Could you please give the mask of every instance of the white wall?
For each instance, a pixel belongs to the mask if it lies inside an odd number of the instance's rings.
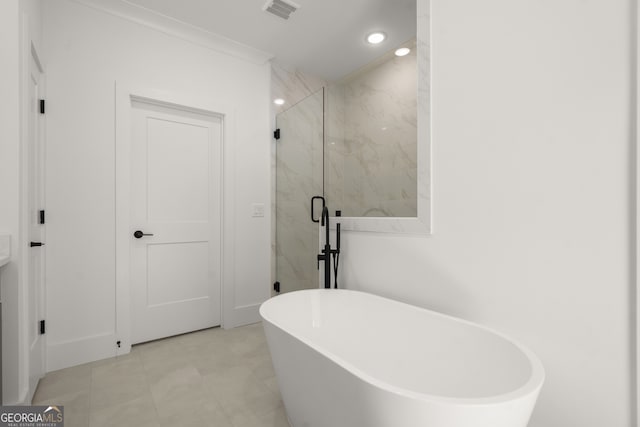
[[[38,53],[41,53],[41,2],[37,0],[7,0],[0,3],[0,94],[0,185],[0,232],[11,234],[12,254],[11,262],[1,270],[0,283],[3,309],[2,318],[3,333],[2,338],[3,404],[23,403],[30,396],[28,362],[26,355],[27,347],[26,314],[24,310],[25,298],[26,263],[24,255],[26,238],[21,228],[24,224],[21,218],[21,204],[23,200],[21,178],[24,170],[21,166],[23,158],[21,148],[23,111],[25,110],[27,97],[22,85],[27,73],[22,64],[29,59],[32,43]]]
[[[79,3],[67,0],[46,2],[44,30],[46,36],[48,113],[47,118],[47,203],[48,369],[51,370],[105,356],[112,347],[115,352],[115,232],[114,81],[118,80],[150,89],[206,96],[234,109],[235,123],[225,123],[235,136],[228,147],[236,158],[235,164],[224,165],[227,170],[235,171],[233,201],[235,227],[224,232],[235,244],[235,255],[233,305],[241,313],[224,325],[229,326],[248,321],[258,321],[257,305],[269,296],[270,218],[251,218],[251,203],[270,203],[269,175],[270,171],[269,66],[221,53]]]
[[[18,304],[19,264],[19,251],[17,246],[20,229],[19,216],[19,176],[20,172],[19,163],[20,120],[19,111],[19,9],[18,0],[0,2],[0,60],[3,64],[0,68],[0,91],[3,95],[0,99],[0,192],[2,199],[0,206],[0,231],[11,234],[12,244],[12,261],[0,271],[0,282],[3,307],[2,325],[5,330],[3,337],[3,386],[3,397],[4,401],[18,401],[18,340],[17,335],[18,327],[17,308]],[[14,387],[7,387],[10,383]]]
[[[530,426],[535,427],[630,427],[632,423],[632,330],[631,226],[632,82],[632,0],[585,1],[491,0],[432,0],[433,213],[434,235],[422,238],[356,233],[343,235],[342,282],[352,288],[378,293],[489,325],[524,343],[540,355],[548,376]]]

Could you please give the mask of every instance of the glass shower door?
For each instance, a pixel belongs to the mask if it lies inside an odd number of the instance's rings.
[[[319,247],[318,238],[318,224],[311,221],[310,201],[312,196],[323,195],[323,136],[324,94],[322,89],[277,115],[276,124],[280,132],[280,138],[276,142],[276,279],[280,284],[281,293],[303,289],[318,288],[317,256]]]

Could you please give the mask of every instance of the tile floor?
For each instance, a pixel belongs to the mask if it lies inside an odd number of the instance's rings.
[[[133,426],[138,427],[156,426],[275,427],[289,427],[281,399],[261,323],[230,330],[215,328],[134,346],[130,354],[48,373],[40,382],[33,401],[34,405],[56,404],[65,406],[65,427]]]

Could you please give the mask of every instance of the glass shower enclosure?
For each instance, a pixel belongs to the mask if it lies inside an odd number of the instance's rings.
[[[317,255],[319,251],[319,237],[318,224],[311,221],[311,197],[323,195],[324,97],[324,89],[321,89],[276,116],[276,126],[279,131],[279,138],[276,142],[276,174],[275,233],[276,279],[279,283],[281,293],[318,287]]]

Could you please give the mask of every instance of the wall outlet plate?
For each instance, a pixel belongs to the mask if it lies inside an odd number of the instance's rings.
[[[265,205],[261,203],[255,203],[253,204],[252,205],[252,217],[264,217],[265,215]]]

